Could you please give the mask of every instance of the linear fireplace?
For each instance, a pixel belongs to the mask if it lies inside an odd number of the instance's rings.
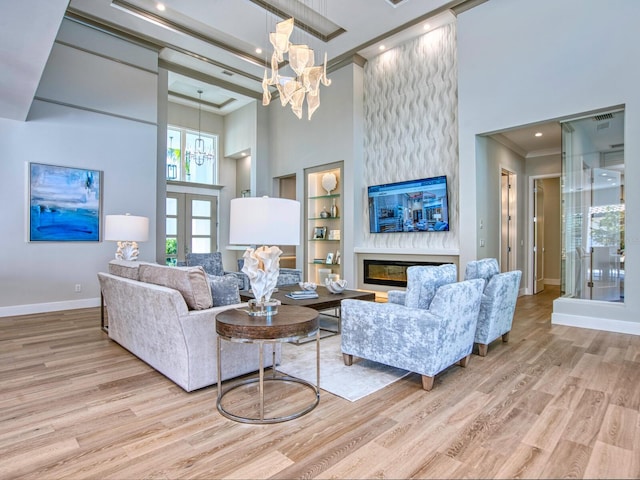
[[[363,259],[363,282],[366,284],[371,284],[402,287],[406,287],[407,283],[407,268],[411,266],[421,265],[430,266],[439,266],[449,262],[433,262],[411,261],[377,260]]]

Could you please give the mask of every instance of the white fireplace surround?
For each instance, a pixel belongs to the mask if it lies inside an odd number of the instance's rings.
[[[405,288],[399,287],[364,283],[364,260],[380,260],[410,262],[429,262],[454,263],[458,268],[458,274],[460,278],[459,259],[459,252],[456,250],[441,251],[408,249],[387,249],[383,250],[375,249],[356,248],[354,252],[356,259],[356,288],[367,290],[385,292],[389,290],[401,290]]]

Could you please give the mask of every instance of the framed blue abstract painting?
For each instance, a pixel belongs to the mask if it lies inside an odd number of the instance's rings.
[[[29,163],[29,198],[30,202],[29,229],[29,240],[33,242],[38,241],[100,241],[100,226],[102,195],[102,171],[31,163]]]

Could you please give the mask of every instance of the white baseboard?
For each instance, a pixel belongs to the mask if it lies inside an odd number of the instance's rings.
[[[561,313],[552,313],[551,323],[554,325],[561,325],[598,330],[626,334],[640,335],[640,322],[635,322],[588,317]]]
[[[551,285],[558,286],[562,283],[560,283],[560,279],[551,279],[545,278],[544,280],[544,284],[547,285]]]
[[[36,304],[19,305],[6,307],[0,307],[0,317],[16,316],[23,315],[69,310],[85,308],[100,307],[100,298],[89,298],[87,299],[65,301]]]

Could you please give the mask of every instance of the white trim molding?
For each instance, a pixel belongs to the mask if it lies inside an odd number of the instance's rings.
[[[551,321],[552,325],[559,325],[584,328],[619,333],[636,335],[640,335],[640,323],[609,319],[605,319],[560,313],[553,313]]]
[[[552,325],[560,325],[627,334],[640,335],[640,323],[623,302],[612,302],[567,298],[560,298],[554,299],[551,320]]]
[[[0,318],[4,317],[25,315],[77,309],[97,307],[100,307],[100,298],[89,298],[87,299],[33,304],[20,305],[4,307],[0,307]]]
[[[442,249],[428,248],[424,249],[406,248],[388,248],[366,247],[354,247],[354,253],[361,254],[383,254],[406,255],[438,255],[459,256],[459,249]]]

